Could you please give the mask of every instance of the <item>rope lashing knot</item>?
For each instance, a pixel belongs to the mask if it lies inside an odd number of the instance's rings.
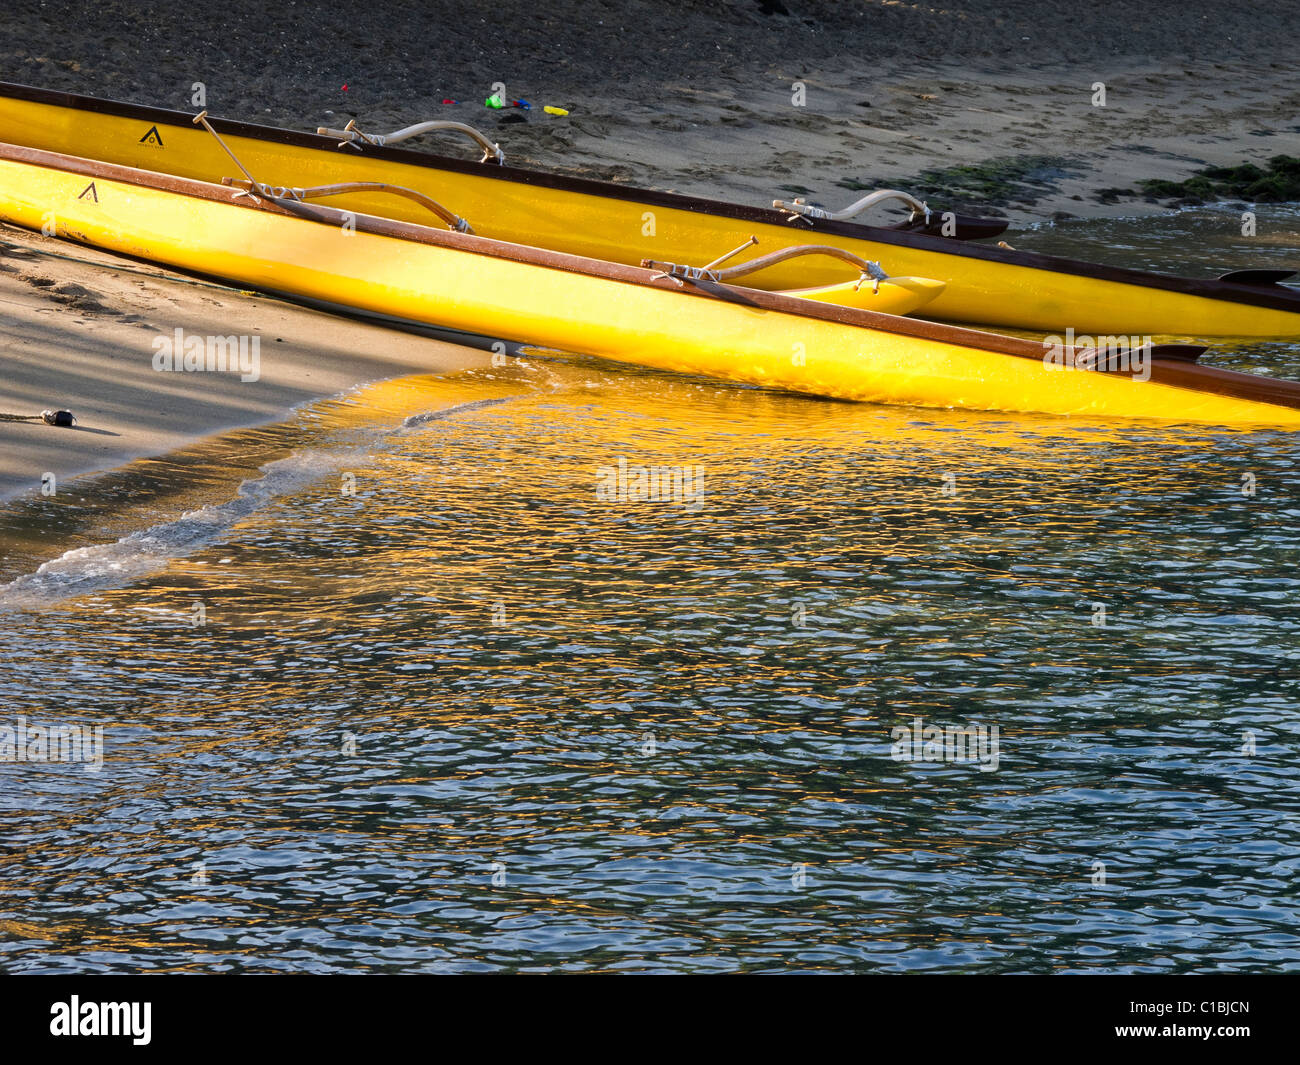
[[[673,280],[680,288],[687,280],[693,282],[704,280],[714,282],[721,282],[726,271],[719,272],[715,268],[733,257],[746,248],[758,243],[758,237],[751,235],[745,242],[702,267],[693,267],[688,265],[645,259],[641,261],[641,266],[658,270],[650,280],[667,278]]]
[[[854,286],[854,292],[858,291],[863,283],[870,278],[873,283],[873,294],[878,294],[880,282],[888,279],[888,275],[877,261],[867,260],[857,282]]]
[[[642,261],[642,266],[658,268],[658,272],[652,275],[652,280],[668,278],[674,280],[679,286],[685,281],[695,282],[700,281],[718,282],[720,278],[718,273],[705,267],[693,267],[688,265],[669,262],[661,262],[647,259]]]
[[[788,203],[778,200],[773,200],[773,207],[781,210],[788,215],[788,221],[793,222],[801,220],[811,225],[808,219],[830,219],[830,213],[824,209],[807,203],[805,199],[799,197]]]

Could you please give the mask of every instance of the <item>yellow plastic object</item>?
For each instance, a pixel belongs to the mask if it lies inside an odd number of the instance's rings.
[[[557,116],[565,116],[569,114],[568,110],[550,105],[546,105],[543,109],[545,113]]]

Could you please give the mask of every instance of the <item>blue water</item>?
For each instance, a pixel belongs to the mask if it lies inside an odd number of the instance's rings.
[[[103,726],[103,768],[70,762],[0,763],[0,965],[7,971],[467,971],[1250,972],[1300,969],[1300,734],[1299,437],[1291,433],[883,408],[803,399],[582,361],[531,357],[502,369],[405,380],[306,408],[285,421],[82,481],[60,502],[24,499],[0,509],[0,688],[7,723]],[[1193,220],[1179,218],[1014,235],[1017,247],[1093,241],[1134,265],[1159,249],[1174,266]],[[997,761],[897,761],[891,729],[996,725]],[[600,499],[601,472],[626,464],[685,468],[696,498]],[[1218,344],[1215,361],[1300,378],[1300,344]]]

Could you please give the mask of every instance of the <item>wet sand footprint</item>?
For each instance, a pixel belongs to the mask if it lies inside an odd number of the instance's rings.
[[[98,293],[74,283],[66,283],[53,288],[51,292],[55,298],[69,308],[88,313],[118,315],[123,313],[98,301]]]

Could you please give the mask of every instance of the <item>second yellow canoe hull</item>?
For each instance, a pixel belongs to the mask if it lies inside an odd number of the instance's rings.
[[[349,149],[334,151],[228,133],[225,139],[259,181],[301,187],[345,181],[379,181],[407,186],[438,200],[469,220],[479,235],[613,262],[635,264],[644,258],[701,265],[756,234],[761,253],[813,240],[880,262],[889,274],[935,278],[947,286],[925,309],[926,317],[1057,333],[1096,334],[1265,337],[1300,335],[1299,312],[959,254],[957,242],[929,238],[929,246],[861,239],[793,225],[738,219],[700,210],[640,202],[625,189],[620,196],[577,192],[536,180],[505,180],[492,164],[459,171],[385,159]],[[215,183],[237,172],[210,134],[192,125],[163,123],[0,95],[0,140]],[[822,286],[845,281],[847,267],[831,260],[799,259],[778,265],[746,280],[746,284],[772,291]],[[411,201],[374,193],[355,193],[328,201],[342,209],[426,225],[433,217]]]

